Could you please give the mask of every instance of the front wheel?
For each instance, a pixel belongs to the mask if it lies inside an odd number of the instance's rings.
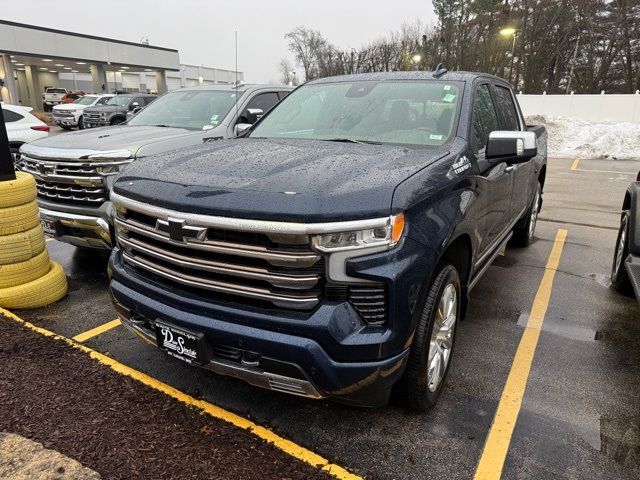
[[[622,214],[616,245],[612,268],[611,279],[612,287],[617,291],[628,296],[634,296],[633,288],[627,272],[624,265],[625,260],[629,253],[628,245],[629,235],[629,211],[624,211]]]
[[[83,116],[80,116],[77,123],[78,129],[80,129],[80,130],[84,129],[83,118]]]
[[[529,208],[522,219],[516,225],[513,230],[513,242],[517,245],[525,247],[530,245],[533,241],[541,203],[542,191],[542,187],[539,181],[536,184],[536,188]]]
[[[124,122],[125,120],[119,117],[116,117],[110,121],[110,124],[111,126],[118,125]]]
[[[435,405],[442,391],[449,368],[455,342],[456,329],[461,309],[461,288],[459,275],[455,267],[449,264],[440,264],[433,278],[422,307],[410,353],[406,373],[406,393],[409,406],[415,410],[424,411]]]

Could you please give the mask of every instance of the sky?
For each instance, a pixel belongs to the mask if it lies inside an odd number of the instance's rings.
[[[319,30],[334,45],[344,48],[356,48],[400,28],[403,23],[419,19],[426,24],[435,23],[431,0],[325,0],[321,1],[293,0],[128,0],[106,0],[58,1],[53,3],[49,0],[2,0],[0,19],[139,43],[143,37],[148,37],[151,45],[179,49],[181,63],[234,70],[234,31],[238,30],[238,70],[244,72],[246,82],[261,83],[280,80],[276,64],[284,57],[293,60],[284,37],[286,33],[301,25]]]

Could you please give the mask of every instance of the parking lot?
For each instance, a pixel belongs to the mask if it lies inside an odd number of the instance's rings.
[[[51,257],[63,264],[70,281],[69,296],[61,302],[39,310],[14,312],[26,321],[79,342],[119,362],[189,394],[247,418],[365,478],[405,479],[479,477],[504,465],[503,478],[639,478],[640,469],[640,309],[636,300],[622,297],[607,287],[623,193],[640,168],[640,161],[627,161],[550,159],[543,206],[535,243],[527,249],[508,248],[504,257],[499,257],[472,293],[471,307],[458,335],[456,353],[446,387],[437,407],[425,414],[414,414],[398,403],[383,409],[360,409],[279,394],[190,367],[141,342],[120,325],[109,297],[105,256],[82,251],[56,241],[47,242]],[[526,354],[535,349],[532,364]],[[518,410],[518,395],[524,395]]]

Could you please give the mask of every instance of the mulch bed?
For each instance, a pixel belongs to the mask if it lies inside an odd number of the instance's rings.
[[[20,434],[68,456],[101,474],[103,479],[327,479],[329,475],[295,459],[246,431],[196,411],[163,394],[115,372],[62,342],[38,334],[0,315],[0,431]]]

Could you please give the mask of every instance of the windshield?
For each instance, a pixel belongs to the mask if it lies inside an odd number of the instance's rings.
[[[251,133],[251,137],[309,139],[423,145],[442,145],[452,136],[462,84],[458,82],[420,81],[360,81],[355,82],[323,83],[302,87],[285,98]]]
[[[223,90],[190,90],[182,91],[178,90],[167,94],[157,100],[128,121],[128,125],[139,126],[145,126],[156,125],[199,130],[206,126],[216,127],[221,123],[243,92]]]
[[[84,96],[79,98],[73,103],[77,104],[84,105],[92,105],[94,101],[95,101],[97,97],[93,96]]]
[[[105,104],[106,105],[125,106],[127,103],[133,97],[129,96],[123,96],[117,95],[109,99]]]

